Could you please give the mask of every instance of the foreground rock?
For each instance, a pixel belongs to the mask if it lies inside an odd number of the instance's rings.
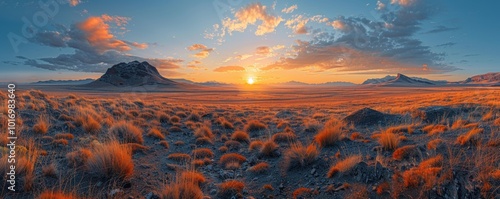
[[[390,114],[386,114],[366,107],[364,108],[359,110],[352,113],[343,119],[346,123],[350,123],[355,125],[358,126],[363,125],[361,126],[378,125],[383,125],[390,124],[394,122],[398,119],[398,116]]]

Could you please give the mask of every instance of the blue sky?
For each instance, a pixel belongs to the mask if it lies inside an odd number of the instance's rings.
[[[494,37],[500,30],[497,20],[500,16],[495,10],[499,3],[494,2],[412,0],[295,1],[247,1],[239,0],[191,1],[149,1],[147,3],[136,1],[50,0],[20,2],[12,0],[2,0],[0,4],[1,35],[0,64],[0,81],[26,82],[53,79],[70,79],[97,78],[108,68],[114,64],[136,60],[147,61],[159,68],[162,75],[172,78],[184,78],[196,81],[214,81],[240,83],[251,77],[260,83],[284,82],[293,80],[314,83],[333,81],[347,81],[359,83],[366,79],[399,73],[439,80],[461,80],[476,74],[498,71],[498,56],[500,40]],[[26,27],[36,27],[36,32],[32,34],[22,34]]]

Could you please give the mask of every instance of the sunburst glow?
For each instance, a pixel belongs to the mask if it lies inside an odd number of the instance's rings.
[[[250,76],[247,80],[247,84],[251,85],[255,83],[254,79],[251,77]]]

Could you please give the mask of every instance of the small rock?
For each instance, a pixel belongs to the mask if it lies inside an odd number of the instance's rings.
[[[217,192],[217,190],[215,189],[211,189],[210,191],[210,195],[215,195]]]
[[[160,199],[160,197],[157,193],[153,192],[148,193],[145,197],[147,199]]]
[[[279,187],[277,188],[282,189],[284,189],[285,188],[283,184],[284,183],[280,183]]]
[[[314,168],[310,171],[311,175],[314,175],[316,173],[316,169]]]

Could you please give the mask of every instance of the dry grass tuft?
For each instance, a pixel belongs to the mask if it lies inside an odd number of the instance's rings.
[[[262,147],[264,143],[263,142],[259,140],[254,140],[256,141],[252,141],[249,146],[249,151],[260,150]]]
[[[297,138],[297,136],[292,132],[280,132],[282,133],[277,133],[272,136],[272,140],[275,142],[294,142]]]
[[[175,161],[183,162],[187,162],[191,160],[191,156],[189,154],[183,153],[173,153],[169,155],[168,154],[167,158]]]
[[[90,150],[82,148],[77,151],[70,152],[66,154],[66,158],[70,167],[80,167],[86,164],[88,159],[92,156],[92,152]]]
[[[170,117],[170,122],[173,123],[179,123],[181,120],[179,116],[173,115],[175,116]]]
[[[228,147],[229,150],[238,150],[240,148],[241,144],[240,142],[233,140],[229,140],[225,142],[224,145],[224,146]]]
[[[133,143],[137,143],[141,144],[145,141],[143,141],[142,130],[135,126],[131,124],[124,121],[120,121],[112,126],[109,130],[109,133],[116,136],[123,142]]]
[[[310,198],[312,196],[312,192],[310,188],[301,187],[294,190],[293,194],[293,198],[295,199],[302,198]]]
[[[92,156],[88,159],[86,164],[88,172],[96,174],[96,176],[104,176],[109,179],[126,179],[131,177],[134,172],[134,164],[132,160],[131,150],[115,141],[110,142],[105,144],[95,145],[92,151]]]
[[[164,140],[161,141],[157,144],[159,144],[165,148],[165,149],[169,149],[169,145],[168,141]]]
[[[356,165],[362,161],[362,159],[361,155],[352,155],[338,162],[330,168],[327,174],[327,178],[331,178],[335,176],[337,173],[341,173],[346,172],[353,168]]]
[[[218,163],[226,168],[227,168],[235,166],[237,163],[239,168],[239,165],[246,161],[246,158],[242,155],[235,153],[230,153],[222,155]]]
[[[393,156],[394,159],[397,160],[402,160],[407,158],[413,155],[416,155],[417,153],[417,146],[415,145],[406,145],[408,146],[404,146],[400,147],[394,151]]]
[[[198,138],[207,137],[205,138],[213,139],[214,137],[214,136],[211,130],[208,126],[204,126],[202,127],[197,129],[194,134],[195,137]]]
[[[224,182],[219,185],[219,190],[218,197],[221,198],[232,198],[233,196],[241,194],[245,186],[246,185],[242,182],[235,180],[230,180],[225,182]]]
[[[198,184],[204,183],[206,181],[205,177],[201,173],[194,171],[186,171],[181,174],[181,178],[192,182]]]
[[[317,158],[319,154],[319,152],[318,147],[314,144],[310,144],[310,145],[306,147],[299,143],[300,144],[293,144],[290,149],[289,148],[285,154],[283,165],[285,170],[287,171],[294,167],[303,167],[308,165],[314,162]]]
[[[330,125],[325,125],[325,127],[315,136],[314,140],[322,147],[331,146],[335,144],[337,142],[341,140],[345,137],[344,129],[346,124],[342,122],[338,122]]]
[[[500,126],[500,118],[498,118],[494,120],[493,125],[498,126]]]
[[[393,150],[397,148],[399,144],[400,140],[398,135],[394,134],[394,133],[386,131],[378,135],[380,136],[378,139],[379,142],[385,150]]]
[[[65,139],[69,140],[74,139],[74,135],[70,133],[60,133],[58,134],[57,134],[53,137],[56,139]]]
[[[268,163],[264,162],[260,162],[253,166],[248,169],[250,172],[255,173],[263,173],[267,171],[269,169],[270,165]]]
[[[262,130],[267,129],[267,125],[264,124],[256,120],[252,120],[250,121],[245,125],[244,130],[247,132],[251,132],[258,131]]]
[[[427,126],[422,129],[424,131],[430,135],[440,134],[441,133],[442,133],[449,129],[448,128],[447,126],[440,124],[438,124],[434,125],[432,124]]]
[[[425,182],[426,188],[432,188],[437,182],[438,174],[440,173],[443,160],[443,156],[439,155],[428,159],[420,163],[419,166],[406,171],[402,174],[405,187],[416,187]]]
[[[67,146],[69,144],[68,140],[62,138],[60,139],[54,139],[52,142],[53,145],[58,146]]]
[[[241,131],[237,131],[235,132],[231,135],[231,139],[239,142],[243,142],[248,143],[250,141],[250,137],[247,132]]]
[[[193,156],[195,159],[208,158],[212,158],[214,157],[214,153],[210,150],[212,149],[204,148],[197,148],[199,149],[194,149],[192,152]]]
[[[166,139],[165,138],[165,137],[161,132],[161,131],[156,128],[151,128],[148,133],[147,136],[156,138],[162,140]]]
[[[48,132],[49,126],[50,126],[48,117],[45,115],[40,115],[37,120],[36,124],[33,126],[33,130],[35,133],[42,134],[46,134]]]
[[[460,135],[457,139],[457,143],[463,146],[464,145],[468,144],[477,145],[481,139],[480,134],[483,133],[484,129],[480,128],[475,128],[471,130],[464,135]]]
[[[440,144],[441,145],[443,142],[443,140],[438,138],[433,140],[432,140],[427,143],[427,148],[430,150],[436,150]]]
[[[64,193],[61,191],[44,191],[36,198],[41,199],[74,199],[79,198],[72,194],[68,193]]]
[[[212,139],[211,139],[208,137],[200,137],[196,139],[195,143],[198,145],[210,144],[212,145],[214,144]]]
[[[280,145],[276,144],[273,140],[269,140],[265,142],[264,141],[263,145],[260,150],[259,155],[267,157],[271,157],[276,156],[276,151],[278,150],[279,146]]]
[[[203,197],[203,193],[198,184],[199,184],[200,176],[195,175],[185,174],[183,177],[181,173],[181,176],[177,177],[177,179],[169,184],[168,183],[162,191],[162,199],[202,199]]]

